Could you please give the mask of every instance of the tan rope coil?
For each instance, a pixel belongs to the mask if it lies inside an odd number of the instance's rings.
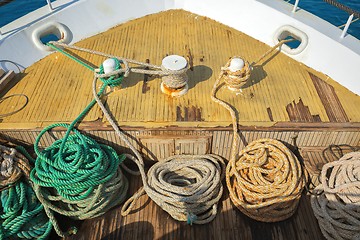
[[[302,166],[296,157],[285,145],[278,141],[270,139],[262,139],[252,142],[237,155],[237,147],[239,143],[238,127],[236,113],[232,106],[216,97],[216,93],[224,76],[224,70],[222,70],[214,84],[211,95],[212,100],[227,109],[231,115],[233,127],[233,141],[231,151],[230,159],[226,169],[226,181],[230,194],[230,198],[238,209],[248,216],[259,221],[270,222],[281,221],[293,215],[296,210],[301,194],[306,182],[306,178],[302,171]],[[230,59],[226,65],[229,66]]]
[[[188,77],[186,73],[186,71],[189,69],[187,68],[181,70],[175,71],[171,74],[172,70],[168,70],[162,66],[161,65],[161,69],[164,71],[169,72],[169,74],[167,75],[163,75],[162,78],[162,82],[168,87],[173,89],[177,89],[182,88],[186,85],[188,81]]]
[[[321,184],[316,187],[314,191],[315,194],[311,196],[311,204],[316,218],[317,218],[321,230],[326,239],[334,239],[338,240],[347,239],[360,239],[360,152],[353,152],[345,155],[337,161],[331,162],[324,165],[321,172]]]
[[[217,215],[217,203],[222,196],[223,188],[221,181],[224,175],[225,164],[221,158],[215,155],[181,155],[170,157],[161,162],[155,163],[146,176],[142,155],[139,152],[120,129],[102,102],[96,91],[97,76],[95,73],[92,89],[94,98],[103,112],[106,118],[122,141],[131,149],[135,156],[127,154],[126,156],[137,164],[144,186],[125,203],[122,209],[122,215],[125,216],[132,210],[137,199],[146,192],[150,198],[154,200],[159,206],[169,213],[176,219],[182,221],[186,221],[191,224],[193,223],[200,224],[209,222]],[[130,170],[124,165],[121,166],[132,174],[139,174]]]
[[[231,89],[236,90],[240,90],[240,89],[247,81],[250,77],[251,73],[251,69],[252,69],[248,61],[244,60],[245,65],[244,66],[241,70],[234,72],[233,72],[229,69],[230,63],[233,58],[239,58],[244,59],[241,57],[234,57],[230,59],[222,70],[224,71],[223,75],[226,85]]]
[[[0,145],[0,190],[12,185],[23,175],[27,178],[29,178],[30,166],[28,160],[21,154],[15,149]]]
[[[238,209],[246,215],[256,220],[266,222],[272,222],[281,221],[288,218],[293,215],[297,208],[305,182],[303,175],[301,166],[295,155],[283,144],[277,140],[267,139],[261,139],[252,142],[240,151],[238,160],[229,162],[226,169],[226,181],[230,194],[230,198]]]
[[[210,154],[206,155],[179,155],[170,157],[153,165],[146,175],[144,170],[143,163],[134,157],[129,156],[139,167],[144,186],[125,203],[122,209],[122,215],[125,216],[133,209],[137,199],[146,192],[152,200],[175,219],[179,221],[185,221],[189,223],[202,224],[208,223],[214,219],[217,213],[217,204],[222,195],[223,189],[221,181],[224,176],[224,171],[225,165],[222,159],[215,155]]]

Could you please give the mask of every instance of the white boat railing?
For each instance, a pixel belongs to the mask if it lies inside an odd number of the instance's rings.
[[[344,27],[344,28],[340,36],[340,37],[342,40],[345,36],[350,26],[350,24],[354,22],[360,18],[360,13],[342,4],[332,0],[323,0],[327,3],[330,4],[335,7],[348,13],[349,15],[349,16],[346,23],[340,27]],[[295,0],[295,2],[292,11],[294,13],[296,13],[298,9],[298,7],[300,0]],[[354,15],[356,15],[357,19],[356,18],[353,22]],[[288,1],[287,1],[288,3],[290,2]]]
[[[46,0],[47,2],[48,8],[49,6],[50,11],[54,11],[53,10],[52,4],[50,0]]]

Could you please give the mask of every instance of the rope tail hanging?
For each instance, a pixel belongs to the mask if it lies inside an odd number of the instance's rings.
[[[29,179],[30,166],[27,159],[13,148],[10,148],[0,145],[0,198],[1,202],[0,221],[0,239],[7,239],[16,237],[22,239],[46,239],[49,235],[52,229],[52,225],[51,222],[45,213],[44,208],[38,200],[30,184]]]
[[[311,204],[316,218],[317,218],[321,230],[326,239],[348,240],[353,239],[360,239],[360,152],[352,152],[347,154],[346,154],[337,161],[331,162],[324,165],[321,172],[321,184],[316,187],[313,194],[311,196]]]
[[[233,141],[231,151],[230,160],[226,168],[226,183],[230,193],[230,197],[235,206],[246,215],[256,220],[267,222],[281,221],[293,215],[296,210],[303,189],[306,181],[300,163],[295,156],[285,145],[278,141],[270,139],[261,139],[251,143],[237,154],[239,144],[238,125],[235,110],[227,103],[217,98],[216,93],[219,89],[221,80],[224,76],[225,71],[221,70],[220,74],[214,84],[211,94],[212,100],[227,109],[231,115],[233,127]],[[260,61],[268,54],[279,46],[277,45],[261,57],[255,64]],[[228,62],[225,66],[230,66]]]
[[[125,203],[122,209],[122,215],[125,216],[131,212],[138,198],[146,192],[149,197],[164,210],[170,214],[175,219],[179,221],[184,221],[191,225],[194,224],[204,224],[213,220],[217,213],[217,204],[223,194],[223,189],[221,181],[224,175],[225,164],[221,158],[215,155],[209,154],[205,155],[179,155],[170,157],[153,165],[146,174],[143,168],[143,163],[141,159],[137,159],[130,157],[139,167],[144,186]]]
[[[173,156],[155,164],[146,175],[142,156],[138,150],[132,145],[125,135],[119,128],[100,99],[99,95],[96,91],[97,80],[115,75],[120,73],[126,76],[131,72],[164,76],[163,80],[167,84],[173,80],[167,76],[175,75],[176,87],[184,84],[181,79],[188,79],[184,75],[187,69],[171,71],[158,66],[118,57],[82,48],[56,43],[53,44],[107,57],[114,57],[124,63],[125,69],[119,69],[107,74],[99,73],[95,73],[93,84],[93,95],[95,100],[118,136],[128,146],[135,156],[125,155],[137,164],[141,177],[144,185],[138,192],[125,203],[122,209],[122,215],[124,216],[130,213],[139,197],[145,193],[155,202],[175,219],[188,222],[190,224],[203,224],[213,220],[217,212],[217,203],[222,196],[223,188],[221,181],[224,175],[225,164],[220,157],[213,155],[185,155]],[[129,67],[129,63],[137,64],[143,67],[151,68],[157,70],[149,70]]]
[[[57,123],[49,126],[42,130],[36,140],[34,146],[37,157],[35,163],[35,167],[31,172],[30,177],[34,184],[34,189],[37,196],[45,208],[47,214],[51,220],[58,235],[64,237],[68,234],[72,233],[77,230],[72,229],[67,233],[63,233],[56,220],[53,212],[76,219],[87,219],[102,215],[108,210],[122,202],[124,200],[128,187],[128,183],[119,166],[125,157],[123,156],[118,156],[114,149],[108,146],[98,143],[93,139],[80,133],[75,127],[94,105],[107,86],[115,86],[121,83],[123,76],[117,77],[101,78],[103,84],[98,93],[94,93],[97,99],[92,101],[83,111],[71,124]],[[55,141],[52,145],[42,150],[39,146],[42,138],[47,132],[58,127],[67,129],[64,137]],[[117,60],[117,67],[120,68],[120,62]],[[102,74],[102,67],[100,67],[100,74]]]

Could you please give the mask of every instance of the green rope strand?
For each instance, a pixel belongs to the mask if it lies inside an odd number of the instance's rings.
[[[71,124],[59,123],[53,124],[43,129],[40,133],[35,142],[34,147],[37,157],[34,169],[30,172],[30,177],[34,184],[34,190],[41,203],[44,205],[46,213],[52,222],[56,231],[59,236],[64,237],[65,235],[61,230],[56,221],[53,212],[54,211],[62,215],[81,220],[96,217],[101,215],[124,200],[128,186],[128,181],[122,173],[119,166],[125,158],[122,154],[119,158],[114,149],[108,146],[98,143],[93,139],[80,133],[75,127],[91,109],[97,101],[93,100],[89,104]],[[43,150],[39,147],[41,139],[45,133],[57,127],[62,127],[67,129],[63,138],[55,141],[52,145]],[[113,87],[122,83],[123,75],[101,79],[103,84],[98,93],[98,97],[103,93],[107,86]],[[118,70],[120,67],[120,62],[115,58]],[[100,67],[100,73],[104,73],[102,64]]]
[[[36,197],[30,185],[24,181],[18,181],[11,187],[1,191],[0,197],[2,206],[0,213],[1,224],[0,229],[0,239],[7,239],[16,236],[19,238],[28,239],[46,239],[52,230],[52,225],[45,213],[43,207]]]

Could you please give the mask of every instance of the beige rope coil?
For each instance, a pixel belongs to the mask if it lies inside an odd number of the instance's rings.
[[[244,66],[241,70],[234,72],[233,72],[229,69],[230,63],[233,58],[239,58],[244,59],[241,57],[232,57],[227,63],[223,69],[222,67],[224,81],[228,87],[229,88],[235,90],[240,90],[240,89],[247,81],[250,78],[251,72],[252,67],[250,65],[248,61],[244,60],[245,65]]]
[[[297,208],[305,182],[300,163],[294,154],[283,144],[277,140],[267,139],[261,139],[252,142],[240,151],[238,160],[229,162],[226,169],[226,181],[230,194],[230,198],[238,209],[246,215],[256,220],[266,222],[272,222],[281,221],[288,218],[293,215]]]
[[[233,127],[233,140],[229,162],[226,169],[226,181],[230,194],[230,198],[238,209],[248,216],[256,220],[267,222],[274,222],[283,220],[293,215],[298,205],[301,194],[307,180],[302,171],[302,166],[296,157],[285,145],[278,141],[270,139],[261,139],[251,143],[237,154],[237,147],[239,143],[238,127],[236,113],[232,106],[216,97],[216,93],[224,76],[223,68],[214,84],[211,94],[212,100],[227,109],[231,115]],[[230,59],[226,65],[229,66]]]
[[[311,196],[311,204],[316,218],[317,218],[321,230],[326,239],[334,239],[338,240],[347,239],[360,239],[360,152],[353,152],[345,155],[337,161],[331,162],[324,165],[321,172],[321,184],[316,187],[314,192],[315,194]]]
[[[0,145],[0,190],[12,185],[23,175],[27,178],[29,178],[30,168],[28,160],[21,154],[15,149]]]
[[[123,163],[122,167],[129,172],[133,174],[140,174],[145,187],[142,188],[129,199],[125,203],[121,211],[123,216],[128,215],[133,208],[137,199],[146,192],[150,198],[154,200],[159,206],[172,215],[175,219],[191,223],[201,224],[209,222],[216,216],[217,210],[217,203],[222,196],[223,188],[221,181],[224,175],[225,164],[221,158],[215,155],[181,155],[170,157],[153,165],[146,176],[143,159],[140,153],[128,139],[126,135],[122,132],[102,102],[96,91],[97,76],[95,75],[92,89],[94,97],[99,106],[116,133],[120,138],[131,150],[135,156],[127,154],[126,156],[137,164],[139,169],[139,173],[130,170]]]
[[[217,213],[217,204],[222,195],[223,189],[221,181],[224,176],[224,171],[225,165],[222,159],[215,155],[210,154],[206,155],[179,155],[170,157],[153,165],[146,175],[144,170],[143,163],[134,157],[129,156],[139,167],[144,186],[125,203],[122,209],[122,216],[128,215],[133,208],[137,199],[146,192],[149,197],[158,205],[175,219],[179,221],[185,221],[189,223],[202,224],[208,223],[214,219]]]

